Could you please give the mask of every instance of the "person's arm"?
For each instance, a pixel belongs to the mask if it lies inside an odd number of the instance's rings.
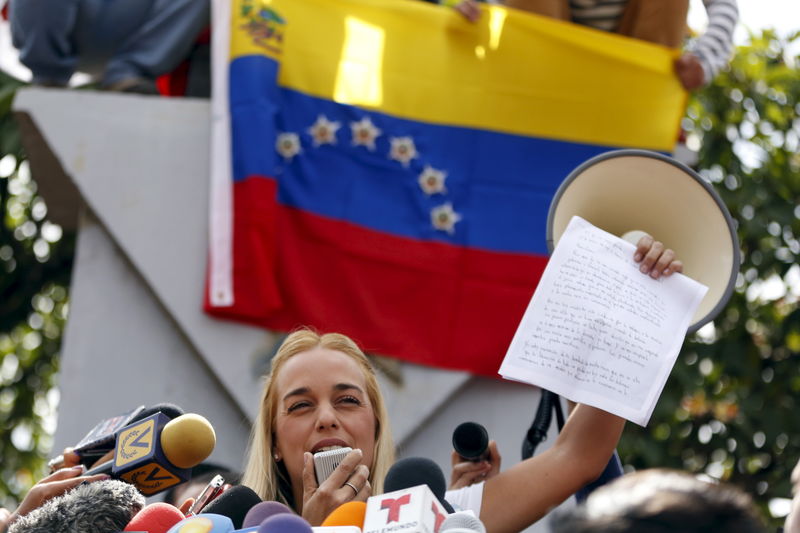
[[[0,533],[5,533],[9,525],[10,525],[11,513],[10,511],[4,508],[0,508]]]
[[[738,20],[738,9],[736,0],[703,0],[708,16],[708,25],[706,30],[697,40],[691,50],[683,54],[675,63],[675,71],[683,86],[688,90],[692,90],[709,83],[724,66],[728,63],[733,46],[733,33]]]
[[[616,447],[625,424],[625,420],[600,409],[570,402],[570,416],[553,447],[518,464],[509,470],[487,480],[484,486],[480,517],[490,533],[518,532],[532,524],[584,486],[598,478],[604,471]],[[682,261],[677,260],[674,252],[649,235],[645,235],[637,243],[633,258],[640,266],[640,272],[655,279],[683,271]]]
[[[61,469],[37,482],[28,492],[20,505],[6,518],[6,526],[9,526],[19,518],[36,509],[52,498],[59,496],[67,491],[84,482],[90,482],[108,479],[109,475],[103,474],[90,476],[80,475],[85,471],[81,465],[76,467]]]
[[[601,474],[617,444],[625,423],[624,419],[588,405],[580,404],[573,411],[558,438],[551,448],[512,467],[485,482],[480,517],[489,533],[508,533],[519,532],[538,520],[583,486],[597,478]]]

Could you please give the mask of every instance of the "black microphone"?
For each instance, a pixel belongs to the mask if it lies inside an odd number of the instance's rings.
[[[459,456],[468,461],[478,462],[488,458],[488,449],[489,439],[487,429],[482,425],[475,422],[465,422],[456,427],[453,433],[452,442],[454,449]]]
[[[38,508],[14,522],[8,533],[115,533],[123,530],[135,514],[145,506],[145,499],[132,485],[116,480],[104,480],[79,485],[58,497],[51,499]]]
[[[204,508],[202,512],[196,516],[201,516],[208,513],[222,515],[230,518],[236,529],[241,529],[247,514],[253,507],[262,501],[260,497],[251,489],[243,485],[235,485],[224,492]]]
[[[384,481],[384,492],[387,493],[406,489],[420,485],[427,485],[448,513],[454,513],[453,507],[445,500],[446,482],[444,475],[440,467],[430,459],[418,457],[409,457],[397,461],[388,471]]]

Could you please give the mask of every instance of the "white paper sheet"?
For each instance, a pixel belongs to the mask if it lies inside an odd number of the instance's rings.
[[[615,414],[643,426],[647,424],[679,352],[692,316],[707,290],[705,286],[681,274],[655,280],[641,273],[633,258],[635,246],[596,227],[576,215],[561,237],[517,330],[499,371],[504,378],[530,383],[552,391],[573,401],[588,404]]]

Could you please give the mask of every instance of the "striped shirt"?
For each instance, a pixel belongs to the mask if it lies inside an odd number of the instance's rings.
[[[733,47],[732,38],[738,18],[738,10],[736,0],[703,0],[709,18],[707,30],[697,39],[689,45],[689,50],[699,57],[704,73],[704,82],[708,83],[728,61]],[[574,22],[605,31],[615,31],[619,25],[627,0],[569,0]]]

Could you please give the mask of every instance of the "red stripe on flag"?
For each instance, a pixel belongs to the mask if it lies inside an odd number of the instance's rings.
[[[254,177],[234,184],[234,307],[206,309],[212,314],[286,331],[308,324],[323,332],[338,331],[355,338],[368,351],[426,365],[469,371],[494,377],[547,261],[546,257],[498,253],[394,236],[276,204],[274,180]]]

